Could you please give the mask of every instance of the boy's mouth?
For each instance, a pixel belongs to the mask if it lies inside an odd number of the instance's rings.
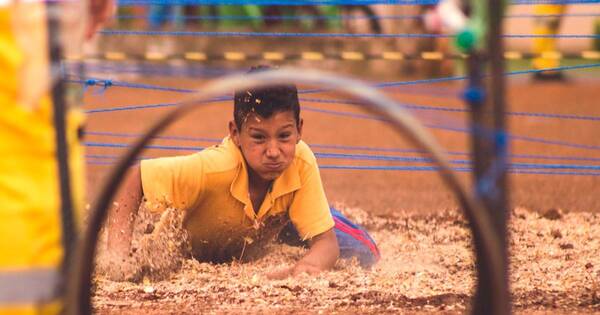
[[[283,163],[279,162],[281,163],[267,163],[263,164],[265,168],[271,171],[273,171],[280,170],[283,165]]]

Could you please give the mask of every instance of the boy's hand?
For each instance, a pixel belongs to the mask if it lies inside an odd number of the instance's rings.
[[[290,276],[297,276],[303,273],[306,273],[310,275],[315,275],[325,270],[331,269],[335,264],[339,255],[339,248],[333,228],[321,234],[316,236],[309,241],[310,248],[303,258],[292,267],[288,267],[271,272],[266,274],[268,279],[284,279]]]
[[[110,210],[106,224],[107,238],[106,249],[113,258],[119,260],[123,260],[128,258],[132,240],[134,224],[142,197],[141,171],[139,165],[131,167],[125,179],[122,187],[116,200]]]
[[[295,277],[296,276],[303,274],[316,275],[323,271],[322,269],[316,266],[300,261],[292,267],[287,267],[267,273],[267,278],[271,280],[279,280],[287,278],[291,276]]]
[[[266,275],[267,279],[272,280],[280,280],[284,279],[288,277],[292,274],[292,271],[293,267],[286,267],[270,272],[269,271]]]

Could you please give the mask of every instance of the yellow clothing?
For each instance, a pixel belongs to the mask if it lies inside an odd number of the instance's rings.
[[[222,262],[234,259],[246,260],[255,258],[260,255],[265,244],[276,236],[290,219],[303,239],[309,239],[332,228],[334,224],[323,188],[316,160],[310,148],[301,140],[296,147],[296,154],[292,163],[273,183],[260,208],[255,212],[249,197],[247,166],[241,152],[228,136],[222,143],[192,155],[146,160],[141,162],[141,172],[143,191],[148,203],[149,208],[160,211],[169,206],[185,211],[184,225],[190,236],[194,256],[201,261]]]
[[[45,6],[41,2],[28,4],[11,3],[0,7],[0,203],[0,314],[57,314],[61,308],[58,302],[57,282],[61,275],[60,268],[63,257],[58,169],[55,151],[55,130],[53,124],[53,109],[51,100],[47,92],[48,59]],[[82,174],[83,160],[77,137],[77,131],[82,115],[72,110],[69,114],[67,125],[72,184],[74,191],[74,205],[80,209],[83,203],[83,178]]]
[[[535,69],[555,68],[559,66],[560,60],[556,58],[552,58],[552,55],[547,53],[552,53],[557,51],[557,38],[533,38],[533,53],[538,56],[533,60],[533,65]],[[548,16],[550,17],[539,17],[535,18],[534,35],[556,35],[558,32],[560,24],[560,17]],[[534,13],[538,15],[559,15],[564,13],[566,6],[564,5],[547,4],[541,5],[534,5]],[[545,53],[548,55],[546,57],[539,56]]]

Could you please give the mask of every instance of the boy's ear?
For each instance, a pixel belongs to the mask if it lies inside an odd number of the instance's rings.
[[[237,127],[237,126],[234,121],[229,121],[228,125],[230,136],[236,146],[240,146],[239,134],[240,132]]]
[[[298,134],[297,143],[301,140],[303,127],[303,120],[301,117],[298,123],[297,130],[298,128]]]

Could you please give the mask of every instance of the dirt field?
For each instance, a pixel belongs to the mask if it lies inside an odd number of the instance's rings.
[[[329,201],[340,204],[369,228],[380,245],[383,255],[382,262],[371,271],[361,270],[351,263],[342,263],[333,271],[314,279],[303,278],[271,283],[261,278],[262,271],[272,265],[292,262],[300,253],[298,249],[286,247],[276,249],[273,256],[252,264],[214,266],[185,260],[182,271],[165,281],[136,284],[110,282],[100,275],[97,279],[95,302],[99,313],[237,313],[241,312],[285,314],[326,313],[459,313],[468,308],[474,278],[469,236],[452,195],[441,183],[434,171],[356,171],[323,169],[321,173]],[[598,229],[600,206],[600,177],[588,175],[553,175],[511,174],[510,179],[511,207],[513,211],[511,227],[511,276],[515,309],[530,314],[545,311],[586,314],[600,311],[600,233]],[[566,158],[562,160],[514,158],[513,162],[528,163],[598,165],[598,161],[582,161],[575,158],[600,158],[600,126],[597,121],[520,116],[509,116],[510,134],[569,142],[570,146],[515,140],[511,142],[511,154],[531,154]],[[349,105],[304,102],[305,140],[317,152],[360,153],[394,156],[417,157],[417,153],[358,150],[349,151],[320,148],[318,144],[358,146],[380,148],[413,149],[383,122],[315,112],[314,108],[345,112],[361,112]],[[509,79],[509,111],[600,116],[598,78],[587,76],[582,70],[580,75],[573,73],[567,83],[532,83],[528,77]],[[231,117],[231,104],[214,103],[203,106],[168,130],[167,135],[192,137],[221,138],[226,135],[226,123]],[[139,133],[168,108],[89,114],[87,132]],[[184,98],[184,94],[111,87],[101,95],[86,94],[85,109],[174,102]],[[451,96],[459,93],[461,84],[420,85],[408,88],[383,89],[402,103],[444,107],[462,108],[462,100]],[[466,127],[468,114],[433,111],[415,111],[447,151],[468,152],[467,133],[443,130],[439,127]],[[89,159],[88,178],[89,196],[91,201],[110,166],[93,164],[111,159]],[[182,88],[201,88],[201,83],[189,79],[141,78],[118,77],[118,79]],[[319,159],[320,165],[427,165],[420,163]],[[129,143],[131,138],[87,135],[86,142]],[[189,146],[207,146],[213,143],[204,141],[156,140],[155,144]],[[110,155],[123,153],[123,149],[88,147],[87,155]],[[559,220],[547,220],[536,213],[558,208],[563,215]],[[148,150],[143,157],[152,157],[186,153],[173,150]],[[302,96],[308,98],[330,98],[334,96],[313,94]],[[464,183],[469,184],[468,173],[462,173]],[[462,155],[453,155],[451,159],[468,159]],[[585,149],[573,147],[578,144],[589,146]],[[585,171],[558,169],[549,171]]]

